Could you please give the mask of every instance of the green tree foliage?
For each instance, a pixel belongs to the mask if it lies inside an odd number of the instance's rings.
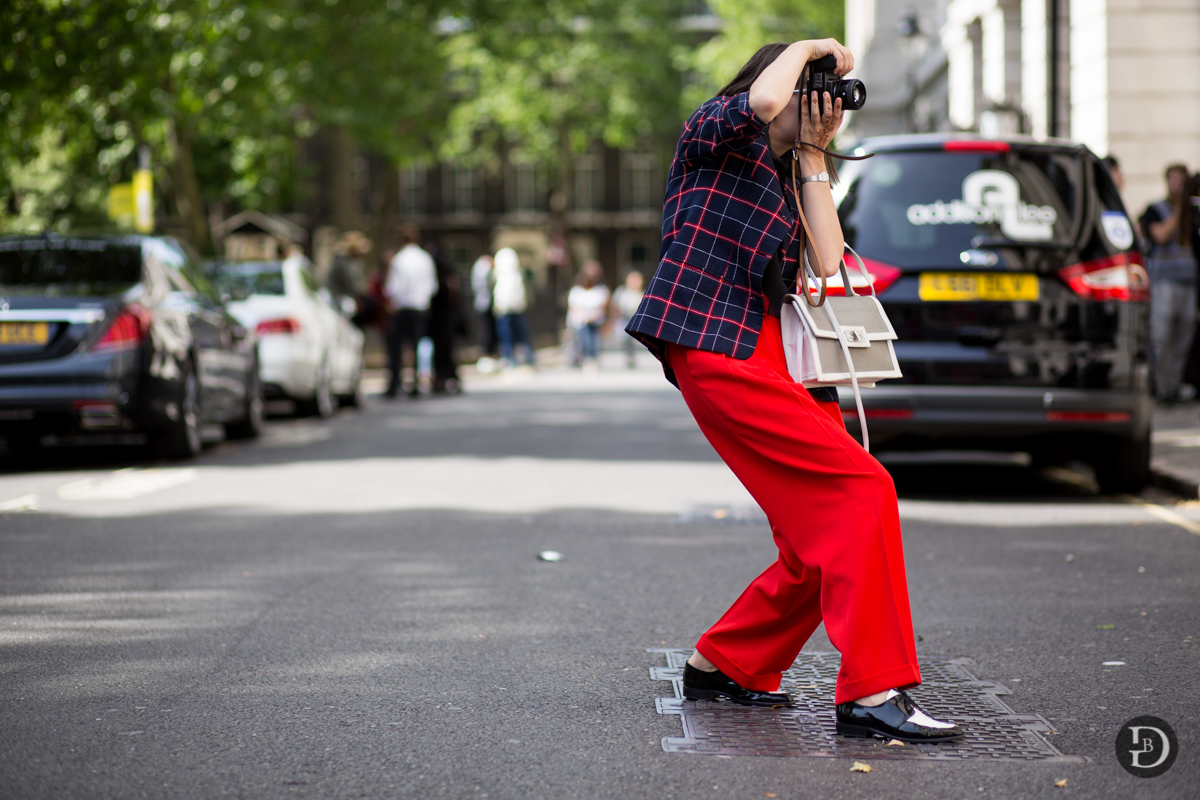
[[[234,139],[249,129],[253,136],[277,122],[289,98],[289,87],[262,62],[254,37],[254,21],[244,5],[208,0],[125,0],[10,0],[0,24],[11,36],[13,46],[5,50],[3,66],[5,85],[12,87],[6,109],[15,141],[8,142],[16,157],[27,156],[43,126],[58,126],[72,145],[95,158],[95,177],[110,180],[129,173],[137,144],[151,147],[157,163],[165,166],[157,176],[196,242],[204,242],[206,231],[200,187],[195,170],[193,146],[198,137]]]
[[[450,93],[455,102],[441,154],[450,160],[499,167],[503,158],[537,165],[551,176],[555,190],[551,208],[561,212],[571,158],[601,141],[616,147],[628,147],[636,142],[672,140],[678,131],[680,98],[683,76],[676,64],[680,49],[688,46],[688,36],[678,25],[690,3],[672,0],[517,0],[502,5],[503,15],[447,20],[445,49],[451,70]]]
[[[9,165],[37,159],[41,131],[48,126],[60,130],[79,163],[91,158],[95,183],[128,177],[137,145],[149,145],[162,168],[156,176],[197,243],[207,240],[204,201],[228,196],[247,205],[267,205],[282,198],[296,140],[314,134],[321,124],[345,126],[361,144],[401,159],[414,144],[431,140],[427,129],[437,121],[441,69],[431,9],[397,0],[12,0],[0,5],[0,30],[8,41],[0,52],[0,110],[7,123],[0,157]],[[17,188],[9,181],[0,188],[10,194]]]
[[[157,183],[198,244],[207,241],[205,204],[220,200],[266,209],[292,206],[305,177],[295,170],[297,143],[325,128],[342,148],[365,147],[399,164],[437,156],[497,168],[506,159],[535,164],[552,180],[558,213],[563,209],[571,159],[601,141],[615,147],[648,146],[670,151],[682,119],[717,88],[762,42],[841,34],[841,0],[711,0],[725,26],[715,38],[688,27],[686,20],[704,7],[689,0],[94,0],[5,0],[0,8],[0,198],[11,211],[0,224],[30,226],[96,219],[105,186],[130,177],[140,144],[152,148]]]
[[[844,0],[709,0],[708,5],[722,20],[722,30],[717,36],[687,54],[685,61],[695,79],[689,84],[685,105],[691,109],[696,108],[736,75],[737,71],[760,46],[770,43],[833,37],[844,42]]]

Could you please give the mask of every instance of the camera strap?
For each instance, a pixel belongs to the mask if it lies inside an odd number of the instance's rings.
[[[797,178],[799,146],[792,151],[791,177],[796,206],[802,229],[799,234],[800,242],[800,255],[802,266],[797,275],[798,293],[803,295],[810,304],[815,307],[823,305],[827,294],[827,277],[814,239],[803,211],[801,195],[799,191]],[[807,289],[808,281],[812,269],[808,259],[808,250],[810,243],[813,256],[817,264],[817,271],[820,277],[819,298],[814,302],[810,293]]]

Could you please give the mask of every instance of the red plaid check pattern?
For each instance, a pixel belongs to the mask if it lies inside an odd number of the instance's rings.
[[[625,329],[662,359],[664,341],[745,360],[754,353],[765,310],[761,282],[766,265],[785,239],[793,240],[784,255],[784,274],[794,273],[797,255],[795,201],[790,185],[782,188],[769,148],[765,125],[749,107],[747,92],[728,97],[717,97],[702,105],[685,123],[668,178],[664,209],[660,262],[641,303]]]

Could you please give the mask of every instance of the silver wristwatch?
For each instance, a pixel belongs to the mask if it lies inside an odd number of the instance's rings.
[[[830,182],[830,177],[828,172],[822,172],[811,176],[801,177],[801,182]]]

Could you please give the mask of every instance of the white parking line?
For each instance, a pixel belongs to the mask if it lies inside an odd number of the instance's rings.
[[[128,468],[117,471],[106,477],[85,479],[66,484],[58,488],[57,493],[62,500],[126,500],[136,498],[192,481],[198,476],[195,468],[171,469],[146,469]]]
[[[0,511],[38,511],[38,496],[35,494],[28,494],[6,501],[0,503]]]

